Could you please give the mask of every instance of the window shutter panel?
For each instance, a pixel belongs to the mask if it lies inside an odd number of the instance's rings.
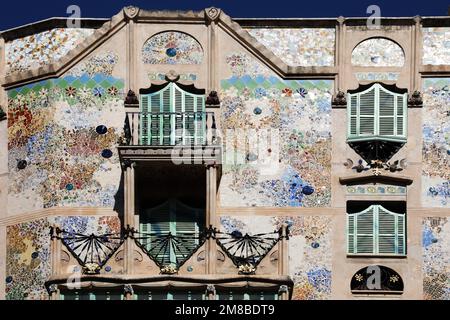
[[[145,145],[147,145],[149,141],[149,133],[150,135],[149,128],[149,96],[144,94],[141,98],[141,114],[140,129],[141,127],[140,136],[140,144]]]
[[[397,98],[397,105],[396,107],[397,111],[396,126],[397,130],[396,135],[401,136],[405,136],[405,129],[404,131],[405,125],[404,120],[406,115],[405,114],[404,109],[406,101],[406,99],[405,95],[398,95]]]
[[[186,144],[192,144],[194,143],[193,139],[195,131],[194,123],[195,119],[194,120],[195,116],[194,114],[195,110],[195,101],[194,96],[193,96],[189,94],[185,93],[185,111],[184,132],[185,139],[184,142]]]
[[[362,135],[375,135],[375,86],[373,89],[365,93],[359,95],[359,117],[360,115],[359,134]]]
[[[352,135],[356,135],[357,133],[357,107],[358,96],[356,95],[349,94],[349,127],[349,134]]]
[[[355,229],[354,225],[355,221],[355,215],[353,214],[348,214],[347,217],[347,237],[348,253],[352,254],[356,253],[354,249],[355,249]]]
[[[356,243],[357,253],[374,253],[374,206],[370,206],[369,208],[360,213],[356,215]]]
[[[378,88],[379,92],[379,135],[392,136],[394,135],[394,110],[395,112],[394,94],[388,93],[384,89]]]
[[[161,101],[161,97],[160,93],[155,93],[150,96],[150,113],[151,111],[150,117],[149,130],[148,128],[149,134],[148,141],[149,141],[151,145],[158,145],[159,143],[160,131],[160,125]]]
[[[396,228],[397,234],[397,240],[398,244],[397,246],[398,250],[397,254],[404,254],[406,253],[405,246],[405,214],[398,214],[397,217],[397,230]]]
[[[396,214],[393,214],[384,209],[382,206],[377,206],[378,216],[378,253],[383,254],[396,254]]]
[[[174,87],[175,93],[175,97],[174,110],[175,114],[173,120],[172,127],[174,128],[174,132],[173,133],[174,137],[173,144],[179,144],[182,142],[183,134],[183,126],[184,98],[184,93],[181,91],[176,87]]]

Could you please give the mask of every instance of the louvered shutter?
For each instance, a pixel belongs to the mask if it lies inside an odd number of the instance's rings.
[[[358,123],[358,111],[357,113],[358,107],[358,95],[354,94],[349,94],[348,106],[349,110],[349,131],[348,129],[349,136],[353,136],[357,135],[358,131],[357,129]]]
[[[378,213],[377,217],[378,227],[378,253],[383,254],[389,254],[396,253],[396,215],[390,213],[382,207],[377,207]]]
[[[150,135],[149,140],[151,145],[158,145],[160,140],[160,115],[162,108],[162,98],[160,92],[150,95],[150,112],[151,112],[150,116],[151,120],[149,129],[150,133]]]
[[[395,95],[383,89],[383,88],[379,86],[377,87],[378,97],[378,135],[385,136],[392,136],[395,134],[394,130],[395,108]]]
[[[406,94],[402,95],[398,95],[397,97],[396,110],[396,135],[406,137],[406,121],[407,105],[407,101]]]
[[[347,252],[351,254],[357,253],[355,249],[355,215],[353,214],[348,214],[347,217],[347,246],[348,250]]]
[[[347,232],[348,254],[405,254],[405,214],[394,213],[386,209],[379,205],[373,205],[359,213],[348,214],[347,221]]]
[[[141,108],[140,126],[141,130],[139,140],[140,138],[140,144],[143,145],[147,145],[149,142],[149,134],[150,136],[149,127],[149,121],[151,121],[149,113],[149,97],[148,95],[144,95],[142,96],[141,97],[141,104],[140,108]]]
[[[176,87],[175,86],[174,93],[175,94],[174,101],[174,110],[173,110],[175,113],[173,122],[174,130],[174,139],[173,143],[176,144],[181,144],[183,140],[183,124],[184,102],[184,92],[183,92]]]
[[[376,92],[374,87],[367,92],[359,94],[359,130],[358,134],[364,136],[371,135],[375,135],[375,94]]]
[[[176,235],[180,237],[179,240],[183,243],[179,248],[180,250],[178,259],[188,255],[197,247],[199,242],[198,239],[194,239],[199,236],[199,224],[200,214],[196,209],[188,207],[178,202],[176,204],[176,209],[177,217],[175,225],[176,231]]]
[[[194,128],[195,117],[194,112],[196,111],[195,104],[195,98],[194,96],[189,94],[185,94],[185,103],[184,136],[184,144],[185,144],[189,145],[194,143],[194,142],[195,126]]]
[[[355,229],[356,235],[356,253],[374,253],[374,240],[375,236],[374,213],[374,206],[370,206],[370,207],[362,212],[356,215],[356,231]]]

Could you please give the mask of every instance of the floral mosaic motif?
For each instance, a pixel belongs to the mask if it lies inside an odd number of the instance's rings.
[[[422,131],[423,137],[422,156],[423,160],[422,171],[422,201],[424,206],[441,207],[450,207],[450,99],[450,78],[437,78],[435,79],[427,79],[424,83],[424,92],[423,96],[424,104],[422,118],[423,116],[423,124]]]
[[[6,43],[5,47],[6,55],[6,74],[8,75],[12,73],[25,71],[31,69],[33,69],[56,62],[64,56],[71,50],[93,33],[95,29],[71,28],[58,28],[14,40]]]
[[[424,299],[431,300],[450,300],[450,272],[448,268],[450,264],[450,224],[448,218],[438,217],[429,217],[423,219],[423,234],[422,238],[423,252],[423,272],[424,276],[423,281]]]
[[[354,66],[375,67],[384,67],[388,66],[395,67],[402,67],[405,62],[405,58],[403,50],[398,44],[390,40],[382,38],[371,38],[360,43],[353,49],[351,61]]]
[[[144,63],[149,64],[201,64],[203,57],[203,49],[197,40],[191,36],[185,33],[172,31],[164,32],[154,35],[145,42],[142,49],[142,58]]]
[[[315,207],[326,206],[330,203],[331,141],[330,123],[332,82],[322,80],[283,80],[272,74],[239,75],[242,67],[260,71],[258,63],[253,63],[247,55],[239,53],[233,53],[226,57],[234,76],[221,82],[222,126],[223,130],[234,129],[254,131],[257,135],[268,130],[278,136],[279,145],[272,144],[265,150],[258,150],[257,154],[249,151],[246,134],[238,135],[235,141],[228,141],[225,136],[225,144],[234,146],[236,154],[246,160],[242,162],[226,162],[223,167],[223,174],[221,188],[221,204],[225,206],[296,206]],[[271,163],[266,169],[261,163]]]
[[[48,299],[48,294],[44,286],[45,281],[49,278],[51,273],[50,248],[50,242],[49,229],[51,225],[57,225],[71,232],[103,234],[117,232],[120,230],[120,221],[118,217],[110,216],[69,216],[67,217],[53,217],[35,220],[14,225],[7,227],[6,283],[5,293],[6,299],[13,300],[31,299],[35,300]]]
[[[196,81],[198,77],[197,74],[193,73],[181,73],[183,74],[178,74],[179,78],[180,76],[179,80],[184,81]],[[148,73],[148,79],[151,80],[165,81],[166,77],[166,74],[164,73]]]
[[[10,184],[8,202],[10,212],[19,212],[55,206],[100,206],[113,207],[120,177],[120,168],[118,156],[115,152],[109,159],[101,156],[105,149],[114,150],[123,127],[123,81],[105,74],[99,73],[92,76],[84,74],[79,77],[68,75],[61,78],[43,81],[8,91],[9,104],[8,113],[8,136]],[[96,133],[96,127],[100,125],[106,125],[107,131],[103,134]],[[28,163],[22,171],[16,166],[22,159]]]
[[[335,39],[335,30],[330,28],[312,28],[292,29],[282,28],[284,29],[269,28],[261,29],[248,29],[247,31],[256,39],[270,50],[284,62],[291,66],[334,66]]]
[[[399,73],[391,72],[357,72],[359,73],[355,73],[355,75],[358,81],[397,81],[399,76]]]
[[[395,195],[406,195],[406,187],[402,186],[388,185],[382,185],[378,184],[376,185],[361,185],[347,186],[346,190],[349,195],[357,194],[370,195],[378,195],[383,194],[390,195],[388,194]]]
[[[331,235],[331,218],[323,216],[282,216],[278,217],[232,216],[222,216],[220,219],[221,229],[227,232],[239,231],[243,234],[255,234],[268,232],[274,230],[278,230],[284,223],[288,224],[290,232],[289,245],[289,273],[294,281],[293,299],[306,300],[329,299],[331,295],[332,256]]]
[[[422,28],[423,40],[423,65],[450,65],[450,28],[442,27],[432,27],[428,28]]]

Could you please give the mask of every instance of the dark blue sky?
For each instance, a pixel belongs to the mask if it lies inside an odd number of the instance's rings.
[[[380,6],[382,16],[409,16],[420,15],[424,16],[437,15],[442,16],[447,15],[450,0],[361,0],[357,1],[341,0],[271,0],[175,0],[99,0],[36,0],[32,1],[24,0],[5,0],[1,2],[0,19],[0,31],[55,16],[67,16],[66,10],[69,5],[76,4],[81,8],[82,17],[93,18],[109,18],[125,6],[131,4],[148,9],[178,9],[183,10],[190,9],[199,10],[206,7],[213,6],[220,7],[233,17],[337,17],[341,15],[348,17],[358,17],[367,16],[366,9],[370,4],[376,4]]]

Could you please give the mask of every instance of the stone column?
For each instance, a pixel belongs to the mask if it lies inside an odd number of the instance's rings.
[[[216,207],[217,185],[217,166],[214,164],[210,164],[206,166],[206,225],[208,228],[211,224],[214,228],[216,225]],[[208,274],[215,274],[216,254],[216,244],[214,238],[208,238],[206,245],[206,253],[205,255],[207,267],[206,269]]]
[[[279,275],[288,275],[289,271],[289,266],[288,245],[288,228],[287,224],[284,223],[282,226],[281,233],[281,239],[278,244],[279,248],[278,271]]]
[[[135,228],[135,221],[134,217],[135,213],[135,163],[127,160],[123,163],[124,173],[124,228]],[[126,274],[133,274],[133,239],[127,237],[125,241],[124,248],[124,270]]]

